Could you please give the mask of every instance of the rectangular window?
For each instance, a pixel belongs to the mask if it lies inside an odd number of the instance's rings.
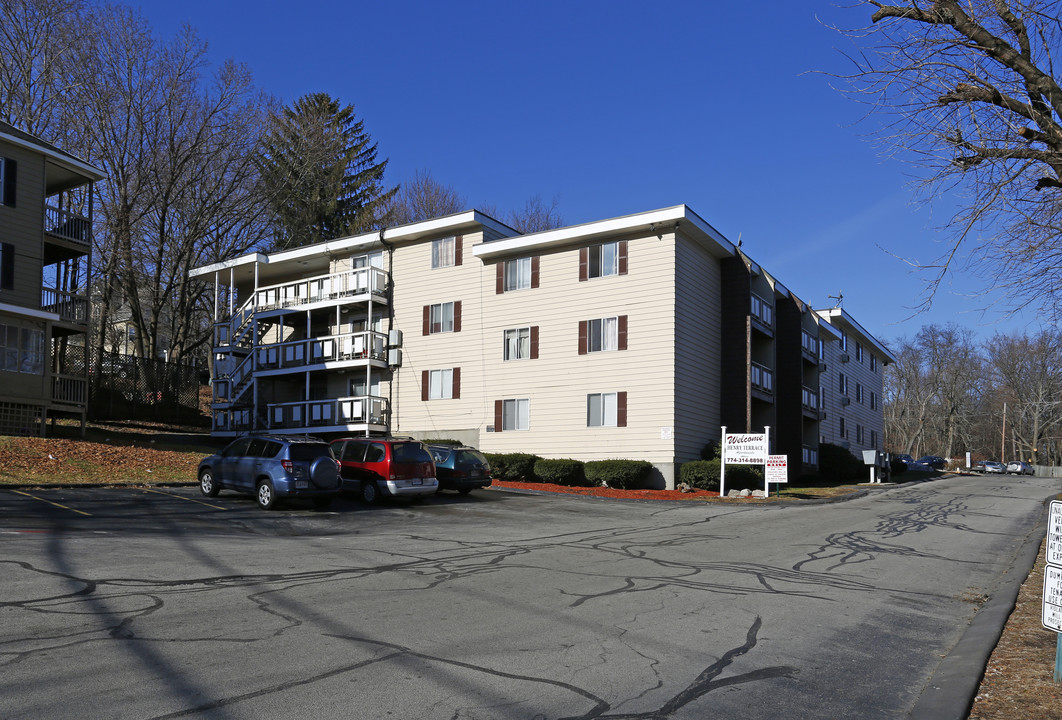
[[[875,430],[870,430],[870,444],[872,448],[877,449],[877,434]]]
[[[839,419],[839,438],[847,438],[846,432],[846,428],[845,419],[841,416]]]
[[[504,361],[523,359],[529,359],[531,356],[531,327],[508,329],[504,331]]]
[[[448,399],[453,397],[453,369],[429,370],[429,399]]]
[[[842,330],[841,335],[841,348],[842,352],[847,352],[848,348],[848,340],[846,332]]]
[[[619,242],[611,242],[589,247],[588,268],[588,276],[591,278],[615,275],[619,274]]]
[[[590,320],[588,324],[588,337],[587,352],[593,352],[614,351],[618,349],[618,317]]]
[[[454,331],[454,302],[448,302],[446,303],[434,304],[430,306],[429,326],[428,333],[431,334]]]
[[[857,424],[856,427],[856,443],[862,445],[864,441],[864,430],[861,425]]]
[[[864,400],[863,395],[863,386],[857,382],[856,387],[856,401],[859,403],[863,403]]]
[[[587,395],[587,427],[616,427],[618,423],[618,398],[617,393],[598,393]]]
[[[16,198],[16,162],[8,158],[4,158],[0,157],[0,205],[14,207]]]
[[[847,378],[843,373],[839,373],[839,392],[843,395],[847,395],[848,391]]]
[[[875,392],[871,390],[870,397],[870,406],[872,410],[876,410],[877,404],[877,397]]]
[[[858,341],[856,344],[856,359],[859,363],[863,361],[863,346]]]
[[[506,292],[516,290],[531,288],[531,258],[527,257],[508,261],[505,262],[504,289]]]
[[[453,267],[456,263],[456,255],[455,250],[456,242],[454,237],[433,240],[432,245],[432,268]]]
[[[876,371],[877,361],[875,353],[870,353],[870,369],[872,372]]]
[[[529,399],[508,399],[502,401],[502,429],[506,431],[515,430],[529,430]]]
[[[14,245],[10,243],[0,243],[0,290],[10,290],[14,288],[14,272],[15,268]]]
[[[11,372],[18,372],[37,375],[43,375],[45,349],[44,334],[42,330],[29,328],[21,328],[17,326],[0,324],[0,370]]]

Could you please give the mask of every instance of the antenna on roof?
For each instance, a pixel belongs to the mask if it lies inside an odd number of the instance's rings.
[[[739,235],[738,240],[736,246],[740,248],[742,245],[742,234],[739,230]]]
[[[837,300],[833,308],[840,308],[843,303],[843,294],[840,290],[836,296],[831,295],[827,295],[828,299],[832,299]]]

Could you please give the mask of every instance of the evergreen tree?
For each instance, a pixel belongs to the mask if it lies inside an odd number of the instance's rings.
[[[265,140],[261,165],[264,187],[272,206],[275,224],[274,249],[287,249],[362,232],[380,227],[397,188],[386,189],[382,180],[388,160],[377,161],[377,146],[364,129],[364,121],[356,119],[353,105],[342,106],[326,93],[316,93],[301,97],[291,106],[274,115],[272,127]]]

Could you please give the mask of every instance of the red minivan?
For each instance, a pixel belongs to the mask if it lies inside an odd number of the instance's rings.
[[[417,440],[409,438],[347,438],[332,441],[330,445],[333,453],[340,463],[342,474],[343,489],[358,492],[366,503],[374,503],[382,496],[419,498],[436,493],[438,486],[435,465],[427,446]]]

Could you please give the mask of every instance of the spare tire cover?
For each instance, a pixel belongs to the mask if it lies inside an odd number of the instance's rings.
[[[320,489],[334,489],[338,487],[339,481],[339,475],[337,466],[335,461],[329,457],[323,456],[313,460],[310,470],[310,479],[313,485]]]

